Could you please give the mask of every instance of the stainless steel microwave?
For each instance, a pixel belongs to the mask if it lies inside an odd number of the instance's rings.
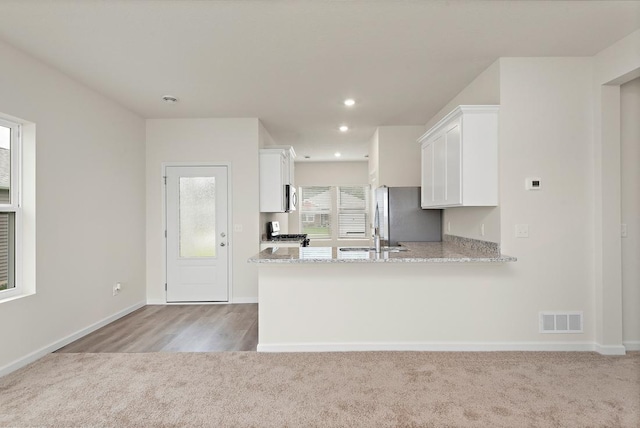
[[[295,186],[291,185],[285,185],[285,212],[291,212],[296,210],[297,204],[297,197],[296,190]]]

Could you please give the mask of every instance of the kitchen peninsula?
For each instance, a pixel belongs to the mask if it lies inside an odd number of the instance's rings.
[[[511,275],[510,263],[516,258],[500,254],[499,244],[444,235],[443,242],[402,243],[402,250],[382,251],[378,254],[365,248],[360,249],[327,247],[291,248],[268,248],[248,260],[259,265],[259,351],[428,350],[446,350],[446,342],[465,340],[464,332],[475,325],[474,319],[465,319],[465,307],[473,304],[479,294],[486,292],[486,286],[497,278]]]

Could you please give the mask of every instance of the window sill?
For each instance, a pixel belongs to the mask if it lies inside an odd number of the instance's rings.
[[[4,298],[0,292],[0,305],[4,303],[5,303],[21,299],[23,298],[32,296],[36,294],[35,292],[27,292],[29,293],[24,293],[12,294]]]

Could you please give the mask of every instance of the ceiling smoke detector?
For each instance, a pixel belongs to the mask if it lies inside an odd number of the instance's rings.
[[[162,100],[169,104],[173,104],[177,102],[179,100],[175,97],[170,95],[166,95],[162,97]]]

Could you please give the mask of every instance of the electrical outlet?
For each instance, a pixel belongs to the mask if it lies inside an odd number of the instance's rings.
[[[623,238],[627,238],[628,235],[627,224],[623,224],[625,223],[621,224],[621,237]]]
[[[115,296],[119,294],[121,290],[121,283],[119,282],[115,284],[114,283],[113,290],[113,296]]]
[[[234,224],[233,229],[234,232],[243,232],[243,225],[241,224]]]
[[[451,223],[449,220],[447,223],[447,232],[450,233],[451,231]]]
[[[485,225],[483,224],[481,224],[481,236],[484,237],[485,235]]]
[[[528,224],[516,224],[515,227],[515,237],[518,238],[528,238],[529,236],[529,231]]]

